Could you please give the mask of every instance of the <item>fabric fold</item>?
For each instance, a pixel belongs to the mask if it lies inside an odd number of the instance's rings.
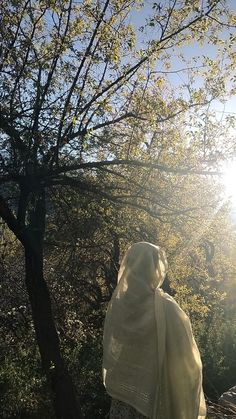
[[[204,397],[202,389],[202,367],[200,355],[194,339],[190,322],[187,316],[171,296],[165,293],[160,288],[163,282],[167,268],[167,263],[165,253],[160,247],[144,242],[134,244],[129,248],[122,261],[118,277],[118,283],[108,307],[105,320],[103,344],[103,381],[108,393],[113,397],[129,404],[145,416],[151,419],[204,419],[206,413]]]

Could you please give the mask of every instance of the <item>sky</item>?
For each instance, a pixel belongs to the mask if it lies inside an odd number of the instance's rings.
[[[184,47],[181,51],[186,59],[190,59],[197,55],[201,56],[205,56],[213,59],[215,58],[217,49],[213,46],[208,44],[204,44],[201,48],[196,43],[189,46]],[[236,96],[232,97],[228,97],[225,103],[222,103],[216,100],[214,102],[212,106],[214,111],[219,115],[219,120],[222,116],[222,114],[227,115],[236,115]],[[148,17],[153,1],[145,0],[145,6],[139,11],[132,11],[130,19],[130,23],[134,24],[137,28],[144,24],[146,18]],[[171,84],[177,87],[183,82],[184,78],[184,73],[173,74],[175,73],[171,73],[167,76]],[[183,65],[175,56],[172,60],[172,66],[171,71],[176,70],[183,68]],[[236,0],[227,0],[227,3],[230,9],[236,13]],[[227,37],[228,28],[222,33],[222,37]],[[229,32],[234,32],[231,28]],[[235,73],[236,76],[236,70]]]
[[[236,192],[235,188],[236,176],[236,160],[227,168],[225,174],[222,179],[226,189],[226,199],[230,200],[232,204],[232,219],[236,226]],[[181,49],[186,60],[193,58],[195,56],[205,56],[212,59],[216,58],[217,48],[206,43],[201,47],[196,43],[194,43]],[[236,116],[236,96],[227,97],[225,103],[223,103],[215,99],[211,105],[211,109],[216,113],[216,117],[220,120],[229,115]],[[130,23],[135,25],[137,29],[145,23],[145,19],[149,16],[150,6],[154,1],[145,0],[145,7],[140,11],[133,11],[131,14]],[[169,73],[168,78],[171,85],[178,87],[185,81],[186,73],[177,73],[179,74]],[[183,64],[176,57],[172,57],[172,66],[171,71],[183,68]],[[227,3],[230,9],[236,13],[236,0],[227,0]],[[227,38],[229,32],[236,33],[236,29],[226,28],[222,33],[222,39]],[[200,85],[200,81],[196,80],[196,86]],[[232,135],[235,135],[233,129]],[[236,75],[236,70],[233,74]],[[236,45],[235,50],[236,52]]]

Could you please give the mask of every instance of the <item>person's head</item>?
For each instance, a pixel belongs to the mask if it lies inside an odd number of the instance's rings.
[[[126,292],[128,289],[131,294],[138,296],[141,292],[144,297],[144,294],[149,294],[162,285],[167,271],[167,261],[165,253],[159,246],[146,242],[139,242],[132,245],[127,251],[122,261],[119,272],[118,279],[118,283],[122,283],[122,291]]]

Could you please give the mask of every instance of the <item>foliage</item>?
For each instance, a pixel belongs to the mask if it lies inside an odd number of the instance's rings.
[[[105,308],[116,279],[117,237],[119,242],[118,261],[129,244],[140,240],[157,241],[167,249],[170,267],[169,275],[170,291],[191,317],[196,338],[200,346],[204,368],[204,383],[208,396],[215,398],[234,383],[235,369],[234,355],[236,338],[233,317],[235,310],[235,300],[231,298],[234,286],[230,282],[233,266],[231,260],[232,254],[235,250],[234,233],[227,218],[228,214],[226,208],[212,221],[214,225],[205,230],[203,235],[190,248],[186,242],[186,237],[193,235],[188,224],[178,233],[178,225],[166,225],[145,214],[126,208],[118,212],[102,200],[92,204],[90,199],[68,191],[61,196],[61,203],[57,198],[48,220],[48,234],[45,239],[46,276],[53,298],[53,308],[64,356],[81,398],[85,417],[104,417],[109,408],[109,400],[103,388],[101,379],[102,329]],[[13,259],[19,269],[13,278],[7,280],[6,271],[3,281],[4,292],[2,298],[5,302],[6,310],[12,312],[11,306],[15,308],[15,318],[5,324],[4,331],[1,335],[8,339],[1,343],[1,354],[4,347],[8,355],[2,365],[1,382],[9,391],[2,389],[4,405],[13,408],[6,416],[27,417],[39,417],[49,411],[48,389],[42,377],[36,348],[27,346],[33,332],[30,313],[27,314],[27,326],[22,327],[22,320],[18,325],[20,306],[28,304],[20,274],[20,248],[15,246],[14,255],[6,257],[5,266],[12,275],[14,268]],[[13,352],[9,352],[10,344],[8,340],[13,339],[11,330],[12,324],[17,325],[17,331],[22,330],[21,334],[14,337]],[[207,246],[207,240],[214,244],[214,255],[209,265]],[[21,284],[19,292],[12,295],[10,281]],[[228,236],[228,242],[223,251],[220,231]],[[68,206],[68,198],[73,201],[73,206]],[[53,228],[56,222],[57,229]],[[22,343],[25,348],[22,352]],[[20,400],[23,392],[24,398]]]
[[[235,153],[235,145],[230,136],[234,122],[232,118],[219,122],[209,106],[214,99],[224,100],[227,90],[235,91],[235,80],[231,75],[235,60],[233,32],[222,43],[222,32],[225,27],[233,31],[236,16],[226,8],[226,1],[188,1],[184,0],[153,2],[140,28],[130,23],[130,15],[147,10],[140,0],[66,1],[12,0],[1,4],[1,109],[0,122],[1,140],[0,181],[2,188],[0,203],[0,215],[5,222],[2,226],[3,283],[5,300],[1,301],[2,331],[7,340],[0,342],[4,355],[1,371],[2,401],[5,415],[39,415],[49,407],[49,396],[55,396],[41,374],[36,346],[29,351],[28,342],[34,342],[34,329],[45,372],[53,389],[57,388],[58,379],[66,370],[61,352],[65,359],[79,394],[85,416],[103,417],[109,403],[102,387],[100,376],[102,323],[106,305],[114,288],[120,257],[131,242],[142,240],[157,242],[167,249],[171,268],[169,274],[170,291],[191,316],[207,367],[220,390],[230,379],[225,378],[235,341],[235,332],[227,320],[225,302],[230,300],[221,290],[234,270],[228,253],[235,253],[235,236],[229,222],[227,205],[218,203],[222,200],[219,183],[213,179],[221,162]],[[217,51],[215,59],[194,57],[187,62],[182,52],[193,41],[200,46],[207,42]],[[182,84],[171,86],[169,75],[175,58],[181,64]],[[19,239],[25,252],[27,296],[23,280],[23,257],[15,238]],[[213,332],[217,330],[218,349],[212,358]],[[64,390],[68,390],[68,376],[63,376]],[[228,238],[227,246],[222,246],[224,232]],[[231,300],[229,313],[233,313],[235,306]],[[13,285],[14,292],[10,293],[8,284]],[[58,391],[55,398],[62,400]]]

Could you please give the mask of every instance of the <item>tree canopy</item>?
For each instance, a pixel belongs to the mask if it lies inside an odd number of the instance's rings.
[[[216,318],[224,318],[224,303],[217,309],[218,300],[224,300],[220,281],[233,275],[234,268],[230,262],[230,253],[234,252],[234,232],[229,220],[229,211],[217,176],[222,162],[236,153],[233,139],[234,117],[217,119],[213,104],[215,100],[223,100],[235,91],[235,77],[232,72],[235,65],[235,15],[225,0],[174,0],[155,2],[135,0],[68,1],[62,0],[11,0],[1,3],[0,122],[0,215],[2,219],[2,249],[4,282],[17,284],[12,302],[15,313],[3,306],[4,330],[8,337],[7,345],[16,338],[20,360],[30,354],[25,346],[28,338],[33,341],[35,334],[39,352],[30,358],[35,369],[39,353],[47,382],[44,386],[53,401],[55,417],[65,419],[82,418],[84,413],[91,415],[84,391],[87,385],[94,386],[87,369],[95,370],[101,345],[102,318],[106,304],[115,285],[120,256],[131,241],[144,240],[158,242],[166,248],[173,268],[169,274],[170,290],[193,317],[200,340],[206,337],[207,324],[216,325]],[[188,47],[200,52],[207,43],[213,54],[187,54]],[[228,233],[228,246],[221,248],[221,230]],[[9,325],[18,316],[14,332]],[[12,369],[13,359],[10,354],[7,361]],[[213,361],[206,350],[208,366]],[[92,358],[88,361],[90,341]],[[80,366],[74,362],[73,356],[80,360]],[[3,373],[11,380],[6,368]],[[220,362],[221,350],[215,362]],[[22,366],[27,377],[30,372]],[[25,285],[21,282],[24,271]],[[209,335],[208,346],[213,344]]]

